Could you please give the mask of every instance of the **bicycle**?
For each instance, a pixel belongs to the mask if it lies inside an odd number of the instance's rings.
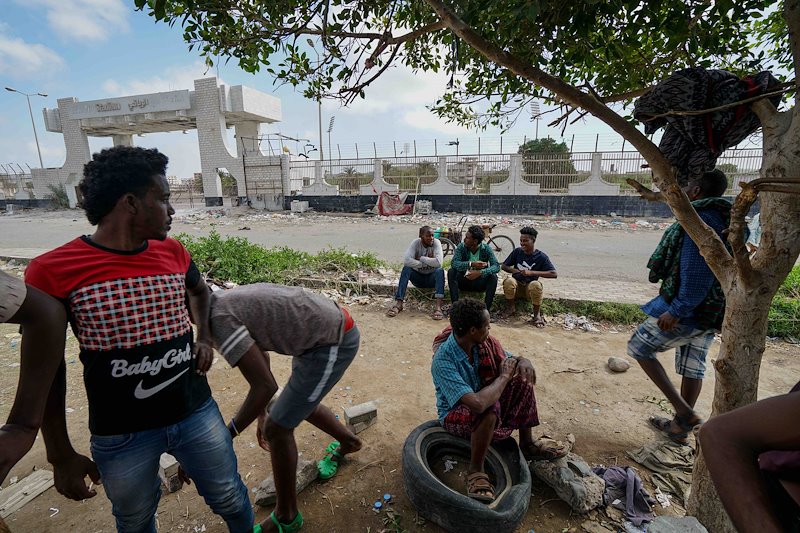
[[[455,228],[445,228],[437,229],[434,233],[441,243],[444,257],[454,254],[455,249],[459,243],[461,243],[467,222],[467,215],[463,215],[459,220]],[[491,235],[492,231],[498,224],[482,224],[481,226],[486,236],[485,242],[491,246],[499,263],[502,263],[509,254],[515,249],[516,245],[512,239],[505,235]]]

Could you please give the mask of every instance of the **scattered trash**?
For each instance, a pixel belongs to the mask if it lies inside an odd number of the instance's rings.
[[[445,469],[444,467],[444,472],[448,472],[452,470],[453,470],[454,466],[458,464],[457,461],[447,458],[444,459],[444,463]]]
[[[373,508],[376,510],[380,510],[383,506],[382,502],[381,501],[377,501],[373,504]]]
[[[665,494],[657,486],[655,489],[655,497],[658,502],[662,508],[668,508],[671,504],[669,499],[669,495]]]
[[[55,516],[60,512],[58,508],[51,507],[49,510],[51,512],[50,517],[51,518]]]
[[[566,330],[572,330],[577,327],[584,330],[588,332],[594,332],[599,331],[591,322],[591,321],[584,316],[577,317],[572,314],[567,314],[564,318],[564,323],[563,328]]]

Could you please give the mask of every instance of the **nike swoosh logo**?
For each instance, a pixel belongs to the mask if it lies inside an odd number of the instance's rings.
[[[181,377],[181,375],[188,371],[190,369],[188,368],[166,381],[149,389],[144,389],[142,385],[143,385],[143,380],[138,384],[134,392],[134,396],[138,399],[145,399],[159,392]]]

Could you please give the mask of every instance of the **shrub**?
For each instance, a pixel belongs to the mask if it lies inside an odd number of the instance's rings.
[[[363,253],[354,254],[342,249],[328,249],[314,255],[284,247],[265,248],[240,237],[222,237],[217,231],[213,231],[206,237],[193,237],[184,233],[176,235],[176,239],[182,242],[192,256],[195,263],[204,275],[218,279],[241,284],[264,282],[291,284],[299,277],[311,276],[319,272],[336,272],[349,273],[361,270],[373,270],[384,264],[371,253]]]

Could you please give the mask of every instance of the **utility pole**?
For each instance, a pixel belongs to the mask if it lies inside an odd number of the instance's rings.
[[[46,97],[49,95],[42,93],[37,92],[35,93],[26,93],[15,89],[10,87],[5,87],[5,90],[25,95],[27,102],[32,125],[39,159],[40,163],[40,168],[44,168],[39,144],[38,137],[32,112],[32,109],[30,101],[30,96],[37,96]]]
[[[317,90],[318,112],[319,140],[320,161],[324,161],[324,157],[322,127],[321,93],[321,86],[318,86]],[[320,57],[319,53],[316,48],[313,40],[308,37],[307,42],[315,52],[317,57],[317,69],[320,65]],[[317,75],[317,81],[319,78]]]

